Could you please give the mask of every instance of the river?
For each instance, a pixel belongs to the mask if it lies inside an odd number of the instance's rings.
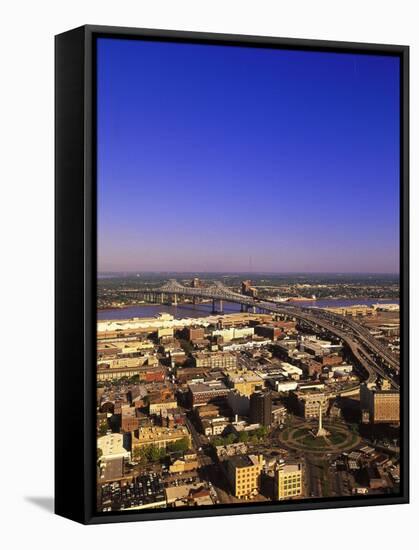
[[[98,320],[130,319],[136,317],[154,317],[161,313],[167,313],[173,315],[176,319],[185,318],[195,318],[204,317],[212,314],[212,303],[194,304],[181,304],[176,306],[156,304],[146,304],[113,309],[99,310],[97,316]],[[355,305],[365,305],[370,306],[377,303],[385,304],[392,303],[397,303],[400,301],[393,299],[322,299],[314,301],[304,301],[294,302],[294,305],[305,307],[341,307]],[[224,313],[231,313],[240,312],[240,304],[224,302]]]

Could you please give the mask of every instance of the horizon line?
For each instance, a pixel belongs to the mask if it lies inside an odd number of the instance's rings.
[[[401,272],[385,272],[363,271],[280,271],[222,271],[218,270],[212,271],[206,271],[186,270],[182,271],[172,270],[120,270],[118,271],[106,270],[97,272],[98,275],[111,274],[133,274],[137,275],[142,274],[216,274],[239,275],[243,274],[266,275],[388,275],[399,276]]]

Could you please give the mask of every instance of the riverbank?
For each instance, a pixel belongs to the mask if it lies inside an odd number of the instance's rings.
[[[195,318],[213,315],[212,308],[212,302],[207,303],[191,304],[192,303],[174,305],[156,304],[147,303],[139,305],[127,306],[118,308],[97,310],[97,320],[105,320],[128,319],[136,317],[154,317],[162,313],[167,313],[178,319],[190,317]],[[378,303],[385,304],[399,303],[399,300],[393,299],[344,299],[334,298],[314,301],[311,300],[298,302],[298,306],[303,307],[347,307],[353,305],[362,305],[371,306]],[[241,308],[240,304],[224,302],[223,313],[235,313],[240,312]]]

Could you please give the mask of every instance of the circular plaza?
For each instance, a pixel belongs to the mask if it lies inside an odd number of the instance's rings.
[[[315,454],[339,454],[355,447],[360,443],[361,439],[357,434],[347,429],[343,424],[325,423],[325,430],[328,435],[317,435],[317,422],[303,421],[302,422],[286,428],[279,434],[279,439],[282,445],[296,451],[305,452]]]

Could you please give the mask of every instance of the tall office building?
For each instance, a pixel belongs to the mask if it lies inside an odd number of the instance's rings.
[[[400,420],[400,396],[399,391],[393,389],[384,381],[380,387],[369,387],[365,384],[361,385],[360,395],[360,399],[362,414],[362,421],[365,423],[382,423],[397,424]]]
[[[198,277],[194,277],[192,280],[192,287],[195,288],[201,288],[202,285],[200,279]]]
[[[250,413],[249,415],[251,423],[258,423],[264,426],[270,426],[272,421],[272,401],[271,394],[267,392],[254,392],[250,397]]]

